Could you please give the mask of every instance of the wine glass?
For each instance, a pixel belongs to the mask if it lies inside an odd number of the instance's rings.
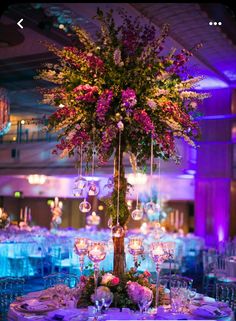
[[[150,295],[143,297],[138,302],[139,309],[141,314],[146,313],[147,313],[148,309],[150,306],[153,300],[153,294],[151,291]]]
[[[190,288],[192,289],[188,289],[188,294],[189,302],[190,306],[193,302],[194,298],[195,298],[197,293],[197,289],[195,288]]]
[[[96,309],[98,314],[101,314],[102,309],[104,305],[104,298],[100,299],[96,297],[95,299],[95,303],[94,301]]]
[[[112,292],[111,292],[109,297],[107,297],[103,298],[103,306],[106,312],[108,310],[110,306],[113,301],[114,296]]]

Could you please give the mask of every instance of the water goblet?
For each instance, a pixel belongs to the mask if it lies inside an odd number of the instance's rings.
[[[88,256],[90,260],[94,263],[94,275],[95,289],[95,293],[97,288],[97,283],[99,272],[99,263],[105,259],[106,255],[106,246],[105,242],[99,241],[93,241],[92,243],[91,241],[88,251]]]
[[[82,276],[84,264],[84,258],[87,254],[88,253],[89,239],[85,238],[76,238],[75,241],[74,245],[74,249],[75,253],[79,256],[80,270]]]
[[[110,306],[113,301],[114,296],[112,292],[111,292],[109,297],[107,297],[103,298],[103,306],[106,312],[108,310]]]
[[[104,299],[101,299],[95,298],[95,303],[94,301],[96,309],[98,314],[101,314],[102,309],[104,305]]]
[[[151,293],[152,294],[146,297],[143,297],[138,303],[139,309],[141,314],[146,313],[147,313],[148,310],[153,300],[153,294]]]

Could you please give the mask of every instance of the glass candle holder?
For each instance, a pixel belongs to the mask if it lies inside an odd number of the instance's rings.
[[[143,243],[143,238],[137,237],[131,237],[129,238],[128,249],[130,254],[133,255],[134,263],[134,267],[137,268],[138,259],[138,255],[139,255],[143,254],[144,250]]]
[[[81,273],[82,276],[84,265],[84,259],[88,252],[89,240],[90,239],[84,238],[76,238],[75,241],[74,245],[74,249],[75,253],[79,256],[80,269]]]
[[[91,242],[89,247],[88,254],[89,259],[94,263],[94,273],[95,291],[97,287],[97,283],[99,272],[99,263],[105,259],[106,255],[106,246],[105,242],[98,241],[95,241]]]
[[[151,257],[154,262],[156,266],[156,304],[155,304],[157,309],[158,305],[159,296],[158,293],[159,282],[160,266],[165,260],[166,258],[166,254],[163,242],[152,242],[150,246],[150,253]]]

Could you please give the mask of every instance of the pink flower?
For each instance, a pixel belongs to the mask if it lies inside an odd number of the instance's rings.
[[[145,110],[136,110],[134,113],[134,117],[135,121],[136,121],[140,124],[143,129],[147,134],[150,133],[154,134],[155,127],[154,126],[150,117]]]
[[[118,277],[114,277],[111,281],[111,285],[115,285],[114,286],[119,284],[120,281]]]
[[[110,104],[112,100],[113,96],[113,91],[108,89],[106,89],[100,96],[97,102],[96,110],[97,116],[98,119],[100,123],[103,123],[105,120],[106,113],[107,113],[110,107]]]
[[[151,273],[150,272],[146,270],[146,271],[143,272],[143,275],[146,277],[150,277],[151,275]]]
[[[105,273],[102,277],[101,285],[102,283],[102,285],[106,285],[109,283],[107,282],[113,281],[111,280],[115,277],[110,273]]]
[[[90,102],[94,102],[96,101],[96,97],[95,99],[94,95],[96,92],[97,94],[98,88],[97,86],[91,86],[88,84],[84,84],[86,85],[79,85],[72,90],[77,94],[77,95],[76,99],[80,101]]]

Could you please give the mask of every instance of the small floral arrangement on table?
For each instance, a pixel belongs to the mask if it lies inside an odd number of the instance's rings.
[[[113,296],[113,301],[111,305],[113,307],[124,308],[129,308],[133,310],[138,310],[137,300],[141,299],[142,296],[151,296],[151,292],[153,297],[152,307],[155,303],[155,299],[156,289],[155,284],[151,282],[151,276],[150,272],[146,271],[142,273],[138,273],[133,267],[129,271],[125,272],[121,278],[119,278],[110,273],[102,272],[98,280],[98,289],[100,294],[104,294],[111,292]],[[94,278],[92,275],[87,277],[82,275],[80,286],[83,290],[77,304],[77,307],[83,307],[94,304]],[[159,292],[164,293],[160,287]],[[161,301],[162,296],[159,296]]]

